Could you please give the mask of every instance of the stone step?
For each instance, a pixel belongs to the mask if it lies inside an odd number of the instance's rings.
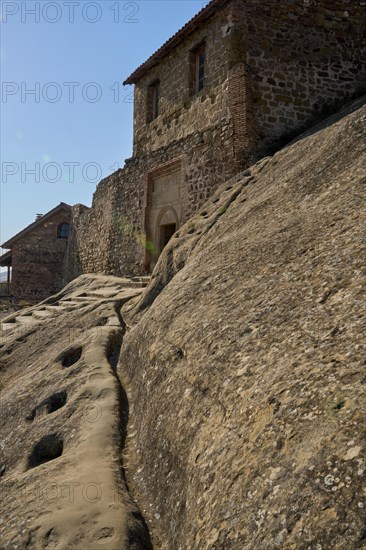
[[[21,315],[16,318],[16,323],[24,325],[34,323],[35,321],[32,315]]]
[[[111,316],[113,317],[109,317],[107,322],[106,325],[107,326],[115,326],[119,327],[121,326],[119,320],[117,316]]]
[[[118,293],[117,291],[112,293],[103,292],[105,293],[99,292],[93,292],[88,294],[88,298],[94,300],[94,301],[99,300],[113,299]]]
[[[80,307],[80,302],[73,300],[66,299],[62,299],[61,301],[60,299],[59,306],[63,309],[64,309],[68,307]]]
[[[60,312],[64,310],[64,308],[58,304],[56,306],[56,304],[54,305],[47,305],[45,306],[45,310],[50,312],[52,313],[56,313]]]
[[[127,282],[123,284],[123,287],[126,288],[144,288],[147,286],[148,282],[140,281],[135,281],[131,280],[130,282]]]
[[[0,331],[5,331],[3,332],[10,330],[14,328],[16,328],[16,323],[1,323],[0,326]]]
[[[74,302],[83,303],[92,303],[94,302],[99,298],[88,295],[86,296],[74,296],[73,299]]]
[[[48,311],[44,310],[35,310],[37,311],[33,311],[33,317],[36,319],[44,319],[53,317],[52,313]]]

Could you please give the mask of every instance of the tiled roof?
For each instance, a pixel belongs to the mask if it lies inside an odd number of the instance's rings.
[[[196,30],[198,26],[204,22],[220,9],[229,1],[227,0],[212,0],[203,8],[178,31],[141,65],[123,82],[124,85],[135,83],[138,79],[142,77],[144,73],[156,65],[165,57],[183,40],[190,34]]]
[[[71,211],[71,206],[65,203],[61,202],[60,204],[50,211],[44,215],[40,217],[34,222],[29,225],[6,242],[1,245],[2,248],[7,249],[11,248],[12,244],[21,237],[32,230],[47,219],[54,215],[57,212],[62,209],[67,211]]]

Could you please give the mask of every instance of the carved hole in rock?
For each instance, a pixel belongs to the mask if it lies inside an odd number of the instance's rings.
[[[61,456],[63,452],[63,437],[59,434],[51,434],[42,438],[34,447],[28,459],[28,469],[34,468],[42,464],[55,459]]]
[[[109,318],[110,317],[102,317],[96,324],[95,326],[103,326],[107,325]]]
[[[43,547],[52,546],[50,545],[54,546],[57,543],[59,538],[59,534],[57,532],[54,528],[51,528],[46,534],[44,538],[45,546]]]
[[[338,401],[332,408],[337,412],[342,409],[345,405],[345,400],[341,399],[343,400]]]
[[[17,343],[21,343],[25,342],[27,338],[31,333],[27,333],[29,334],[23,335],[23,336],[16,339],[15,342]]]
[[[33,410],[30,414],[26,416],[26,420],[31,421],[33,421],[35,417],[37,410],[37,408]]]
[[[139,521],[129,527],[128,532],[128,547],[138,550],[152,550],[152,546],[149,535],[147,527],[144,521],[141,522]]]
[[[47,408],[47,412],[50,414],[58,410],[63,407],[66,403],[67,399],[67,395],[66,391],[62,391],[52,395],[46,400]]]
[[[174,346],[174,356],[178,359],[183,359],[185,357],[185,353],[183,349],[182,348],[178,346]]]
[[[104,527],[95,533],[94,537],[97,541],[98,540],[105,538],[109,538],[113,536],[114,532],[114,528],[112,527]]]
[[[82,353],[82,347],[80,346],[75,346],[77,347],[70,348],[63,353],[60,358],[62,363],[62,366],[67,368],[72,366],[73,365],[78,362],[81,357]]]
[[[219,202],[219,198],[217,198],[212,201],[214,204],[218,202]]]

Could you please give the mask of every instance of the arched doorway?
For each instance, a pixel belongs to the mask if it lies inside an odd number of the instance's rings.
[[[165,247],[168,243],[178,228],[178,217],[176,211],[171,207],[164,207],[161,211],[158,217],[157,222],[155,234],[156,236],[156,241],[155,245],[158,252],[157,256],[159,256],[161,252]]]
[[[147,267],[150,272],[153,270],[161,253],[179,227],[179,221],[177,213],[173,207],[169,206],[161,209],[157,216],[155,226],[150,236],[151,240],[150,242]]]
[[[181,161],[179,160],[168,165],[164,165],[148,175],[147,182],[147,191],[145,217],[146,245],[145,268],[147,272],[151,272],[156,264],[161,252],[178,229],[182,218],[182,208],[180,192],[182,175],[181,166]]]

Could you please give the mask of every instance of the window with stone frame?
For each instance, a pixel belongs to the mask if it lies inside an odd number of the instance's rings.
[[[151,122],[159,116],[159,111],[160,89],[160,81],[156,80],[148,86],[147,93],[147,123]]]
[[[190,94],[195,95],[203,89],[205,85],[206,56],[206,49],[205,42],[202,42],[190,52]]]

